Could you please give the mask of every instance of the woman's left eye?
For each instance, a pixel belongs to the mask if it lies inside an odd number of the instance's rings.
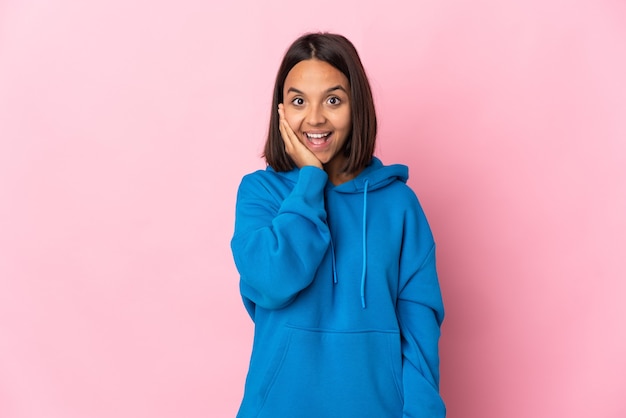
[[[341,100],[337,97],[333,96],[328,99],[327,102],[332,105],[337,105],[341,103]]]

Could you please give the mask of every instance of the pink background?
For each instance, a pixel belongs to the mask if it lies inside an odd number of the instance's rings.
[[[441,344],[443,394],[451,418],[626,417],[626,264],[626,4],[623,0],[343,1],[252,1],[215,2],[183,0],[34,1],[0,0],[0,418],[234,417],[241,396],[253,330],[241,303],[230,248],[236,188],[242,175],[264,165],[259,157],[267,124],[273,77],[286,46],[302,32],[321,29],[342,32],[356,44],[371,78],[380,118],[379,155],[386,163],[401,162],[411,166],[411,183],[423,202],[439,245],[439,270],[447,311]]]

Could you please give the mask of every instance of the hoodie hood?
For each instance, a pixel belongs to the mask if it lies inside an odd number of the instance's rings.
[[[408,180],[408,166],[397,164],[385,166],[377,157],[373,157],[369,165],[354,179],[337,186],[333,186],[330,182],[327,187],[341,193],[364,193],[366,181],[367,183],[367,190],[372,191],[384,187],[394,181],[398,180],[404,183]],[[298,180],[300,169],[295,169],[284,172],[277,172],[269,165],[266,170],[275,172],[280,176],[295,184]]]
[[[395,181],[400,181],[404,183],[408,180],[408,166],[397,164],[386,166],[377,158],[374,156],[371,162],[355,179],[334,187],[334,191],[341,193],[363,193],[367,191],[373,191],[382,188]]]

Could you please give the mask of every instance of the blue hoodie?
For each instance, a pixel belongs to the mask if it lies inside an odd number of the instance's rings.
[[[287,172],[277,172],[270,167],[245,176],[238,190],[235,229],[231,244],[236,265],[240,274],[240,289],[245,307],[255,324],[254,341],[243,401],[238,414],[239,418],[378,418],[415,417],[436,418],[445,416],[445,406],[439,394],[439,366],[438,343],[444,311],[435,265],[435,246],[429,226],[416,196],[406,184],[409,169],[401,165],[385,166],[376,158],[354,179],[335,187],[324,170],[309,166]]]

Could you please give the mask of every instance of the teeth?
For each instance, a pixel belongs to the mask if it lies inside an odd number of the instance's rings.
[[[331,133],[317,134],[308,133],[306,134],[309,138],[316,139],[320,139],[325,137],[329,135]]]

